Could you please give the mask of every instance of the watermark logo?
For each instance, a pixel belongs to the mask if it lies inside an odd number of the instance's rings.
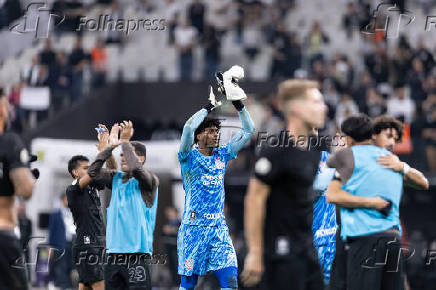
[[[76,31],[83,31],[83,30],[92,32],[99,31],[113,31],[122,32],[128,35],[133,32],[141,31],[160,31],[165,30],[166,26],[166,19],[124,19],[120,18],[118,19],[114,19],[109,15],[99,15],[98,19],[89,18],[85,16],[81,16],[78,27],[77,27]]]
[[[35,237],[30,237],[26,244],[24,248],[27,249],[28,245],[31,240],[44,240],[38,243],[37,250],[33,259],[29,260],[24,259],[24,256],[18,257],[11,265],[12,268],[16,268],[21,269],[26,268],[29,266],[35,266],[35,271],[45,273],[49,272],[50,264],[59,260],[64,256],[66,250],[52,247],[48,245],[46,237],[38,236],[33,236]]]
[[[416,255],[416,250],[409,244],[402,243],[398,238],[394,238],[391,240],[386,240],[386,238],[380,238],[373,246],[373,252],[371,256],[367,258],[361,263],[361,267],[367,269],[376,269],[383,268],[385,272],[395,273],[399,272],[404,262],[413,259],[424,259],[424,266],[431,266],[436,259],[436,250],[432,249],[427,249],[424,257],[422,253],[420,255]]]
[[[398,38],[401,30],[410,25],[414,23],[416,17],[414,12],[406,9],[401,10],[396,4],[381,2],[373,12],[372,16],[368,25],[367,25],[360,31],[365,34],[375,34],[381,31],[389,39],[393,39]],[[426,18],[424,30],[427,32],[431,31],[432,29],[436,29],[436,16],[426,16]]]
[[[30,3],[26,8],[24,16],[16,23],[10,26],[9,29],[12,33],[21,34],[34,33],[35,38],[48,38],[49,33],[52,21],[56,18],[58,19],[56,25],[60,25],[65,19],[65,15],[60,12],[56,12],[47,7],[47,4],[43,2],[36,2],[34,3]]]
[[[328,147],[335,147],[337,146],[342,147],[346,147],[346,141],[344,136],[333,136],[325,135],[321,136],[309,135],[300,135],[298,136],[290,134],[290,132],[286,130],[283,130],[274,134],[270,134],[267,132],[258,132],[256,140],[256,147],[262,147],[264,146],[276,148],[279,147],[306,147],[310,149],[316,148],[324,145]]]
[[[362,33],[369,34],[374,34],[378,31],[384,31],[387,38],[398,38],[400,29],[412,23],[415,19],[414,13],[406,9],[402,12],[395,4],[381,2],[373,12],[372,18],[369,24],[363,29],[362,28]]]

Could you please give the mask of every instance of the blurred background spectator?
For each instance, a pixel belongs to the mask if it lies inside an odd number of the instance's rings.
[[[74,241],[76,228],[74,222],[71,212],[68,207],[67,198],[66,194],[61,194],[61,206],[50,215],[49,224],[49,245],[52,247],[51,252],[51,275],[55,286],[63,290],[69,289],[73,287],[72,284],[71,274],[74,267],[72,253],[72,245]]]

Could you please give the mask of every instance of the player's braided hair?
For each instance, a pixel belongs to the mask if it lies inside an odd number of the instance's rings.
[[[197,135],[202,133],[207,128],[212,127],[216,127],[219,131],[221,127],[221,122],[219,119],[211,118],[205,118],[201,124],[199,125],[195,131],[194,136],[194,143],[196,143],[198,142]]]
[[[388,115],[383,115],[376,117],[373,121],[373,130],[374,134],[380,134],[380,132],[386,129],[392,129],[396,130],[398,135],[398,139],[395,141],[400,141],[402,138],[404,131],[404,127],[402,123],[400,121],[393,117]]]

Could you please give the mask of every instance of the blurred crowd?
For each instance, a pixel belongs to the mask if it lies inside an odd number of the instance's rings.
[[[344,10],[338,32],[345,34],[348,39],[359,38],[360,49],[356,59],[351,59],[345,54],[328,52],[327,48],[334,36],[327,33],[318,21],[308,22],[309,28],[306,33],[285,24],[295,8],[295,1],[283,0],[197,0],[187,1],[165,0],[165,15],[169,46],[173,46],[177,50],[181,80],[193,80],[194,50],[199,46],[204,52],[204,78],[212,79],[215,72],[221,69],[224,58],[221,51],[225,35],[233,35],[232,44],[236,49],[241,49],[247,58],[254,62],[267,46],[272,49],[269,71],[270,80],[278,80],[294,77],[307,77],[319,81],[329,110],[329,121],[322,134],[332,134],[343,120],[350,115],[362,112],[372,117],[387,113],[405,122],[406,126],[405,139],[399,150],[404,154],[411,154],[417,145],[424,153],[421,159],[428,159],[422,166],[436,172],[436,128],[436,87],[435,48],[426,46],[423,37],[416,43],[410,43],[406,37],[401,35],[397,42],[386,42],[385,31],[375,31],[375,22],[371,12],[374,8],[366,1],[349,2]],[[18,131],[27,126],[29,113],[19,106],[20,89],[27,86],[36,87],[49,87],[52,98],[50,110],[37,112],[39,121],[46,117],[50,111],[57,111],[82,98],[89,88],[86,81],[88,75],[92,87],[101,87],[105,82],[108,66],[105,44],[114,43],[123,46],[126,38],[120,31],[110,31],[100,38],[92,51],[84,51],[79,32],[72,52],[55,51],[47,39],[42,50],[22,73],[22,82],[13,86],[9,98],[15,109],[15,119],[14,126]],[[85,13],[93,1],[77,1],[55,0],[52,7],[66,15],[66,20],[55,29],[59,33],[74,31],[79,22],[78,18]],[[96,1],[113,19],[123,19],[126,3],[120,0]],[[151,14],[162,4],[152,0],[138,0],[128,3],[138,11]],[[178,138],[180,126],[173,126],[163,132],[163,127],[155,126],[151,139]],[[431,9],[431,3],[421,3],[425,9]],[[2,7],[10,7],[9,0]],[[362,34],[362,30],[375,32]],[[405,3],[398,3],[403,10]]]
[[[38,123],[47,118],[49,114],[67,107],[83,98],[86,89],[89,84],[93,88],[97,88],[103,86],[105,82],[107,70],[107,58],[103,39],[98,39],[96,45],[89,52],[83,49],[81,37],[77,36],[74,46],[70,53],[62,50],[56,50],[52,48],[52,44],[50,39],[46,39],[43,48],[38,54],[33,57],[32,62],[29,66],[23,68],[21,72],[21,82],[13,86],[9,94],[9,99],[13,109],[12,120],[12,128],[20,133],[25,128],[32,127],[29,118],[29,114],[32,110],[26,106],[23,108],[20,99],[21,93],[23,88],[49,88],[51,98],[50,105],[45,109],[36,111]],[[87,77],[90,79],[90,84],[84,82]]]
[[[182,80],[192,79],[193,57],[193,49],[197,46],[202,46],[204,50],[205,75],[212,77],[214,72],[219,69],[222,59],[220,46],[222,37],[231,30],[236,31],[234,45],[242,48],[248,59],[254,61],[260,53],[264,43],[268,43],[273,49],[270,70],[270,79],[281,79],[295,77],[307,77],[319,81],[326,101],[329,107],[329,122],[321,133],[331,135],[346,117],[362,112],[374,117],[387,113],[404,122],[406,134],[402,144],[398,148],[398,153],[411,154],[415,145],[424,148],[425,153],[420,159],[428,162],[420,167],[436,172],[435,144],[436,140],[436,86],[435,47],[427,47],[422,37],[417,43],[410,43],[405,36],[401,36],[396,44],[387,43],[384,31],[375,31],[375,22],[372,16],[372,8],[367,1],[349,2],[343,16],[339,33],[345,33],[348,40],[359,36],[360,48],[358,59],[363,65],[359,66],[344,53],[326,54],[326,48],[334,35],[328,35],[317,20],[313,21],[307,35],[301,35],[297,29],[287,27],[285,23],[286,16],[293,11],[294,1],[272,1],[217,0],[206,1],[194,0],[185,7],[177,1],[168,0],[168,18],[170,25],[170,45],[174,45],[179,52],[180,75]],[[425,1],[423,8],[429,9],[433,6]],[[404,10],[404,2],[400,2],[400,8]],[[362,29],[375,33],[361,33]],[[382,18],[376,21],[386,20]]]

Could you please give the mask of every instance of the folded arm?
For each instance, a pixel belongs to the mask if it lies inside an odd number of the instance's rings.
[[[132,171],[133,177],[137,179],[139,183],[140,188],[142,197],[148,208],[152,207],[155,198],[156,188],[158,185],[158,178],[149,171],[144,168],[142,163],[136,155],[132,146],[129,142],[122,142],[121,146],[128,168]]]

